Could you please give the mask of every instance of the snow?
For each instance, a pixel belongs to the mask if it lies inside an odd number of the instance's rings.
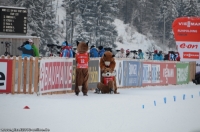
[[[156,51],[157,49],[159,51],[163,49],[157,45],[155,41],[150,39],[144,35],[141,34],[137,32],[135,28],[130,26],[129,24],[124,24],[123,21],[119,20],[120,19],[115,19],[114,24],[116,27],[118,34],[117,40],[116,42],[117,48],[118,50],[122,48],[126,49],[125,50],[129,49],[130,50],[134,50],[138,51],[138,49],[142,49],[142,50],[144,53],[149,51],[152,52],[153,52],[156,48]],[[146,59],[148,59],[147,58],[146,54],[144,54]],[[154,50],[153,46],[155,48]]]
[[[81,92],[79,96],[77,96],[73,93],[69,93],[61,95],[49,95],[37,96],[36,94],[30,95],[17,94],[13,95],[9,94],[0,94],[0,128],[48,128],[52,132],[62,132],[66,131],[71,132],[145,132],[196,132],[200,131],[200,87],[191,83],[189,84],[176,86],[172,85],[168,86],[150,86],[145,88],[141,88],[119,89],[120,94],[94,94],[94,91],[89,91],[87,96],[83,96]],[[22,109],[27,106],[31,109]],[[167,101],[165,105],[164,101],[165,97]],[[186,98],[183,100],[184,93]],[[176,101],[174,101],[174,96],[176,97]],[[156,101],[156,106],[154,105],[154,101]]]

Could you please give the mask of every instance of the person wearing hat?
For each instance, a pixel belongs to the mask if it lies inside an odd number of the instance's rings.
[[[60,57],[64,57],[73,58],[73,53],[72,46],[70,44],[69,45],[67,41],[65,41],[62,43],[62,47]]]
[[[144,54],[141,49],[138,49],[138,59],[144,59]]]
[[[98,51],[94,45],[93,44],[90,48],[90,57],[92,58],[99,57],[98,52]]]
[[[34,52],[34,56],[33,54],[34,57],[39,57],[39,50],[38,49],[34,44],[32,39],[29,39],[28,41],[32,48]]]
[[[100,46],[98,47],[99,53],[99,57],[102,57],[105,51],[106,50],[102,47],[104,46]]]
[[[27,42],[24,42],[22,46],[18,47],[18,50],[22,51],[22,58],[26,57],[30,57],[34,56],[34,52],[29,42],[30,41],[25,41]]]
[[[122,47],[118,53],[117,53],[115,57],[118,58],[126,58],[126,53],[125,53],[123,48]]]
[[[154,49],[153,60],[159,60],[158,52],[159,51],[155,50]]]
[[[129,49],[127,49],[126,52],[126,58],[131,58],[132,59],[133,58],[133,54],[131,53]]]

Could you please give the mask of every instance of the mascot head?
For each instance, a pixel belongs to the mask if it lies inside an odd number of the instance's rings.
[[[87,43],[83,42],[78,42],[77,40],[77,52],[80,53],[86,53],[88,51],[89,47],[88,48],[89,40]]]
[[[115,76],[115,71],[113,71],[109,68],[105,68],[102,73],[102,77],[111,77]]]
[[[105,51],[103,57],[102,55],[102,59],[103,59],[106,66],[110,66],[110,63],[114,61],[115,61],[114,56],[112,53],[113,52],[107,51]]]

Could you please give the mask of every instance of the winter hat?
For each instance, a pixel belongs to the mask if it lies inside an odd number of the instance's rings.
[[[31,43],[33,43],[33,40],[31,39],[27,40]]]
[[[154,50],[154,53],[157,53],[157,50]]]
[[[68,42],[67,41],[63,41],[65,42],[62,42],[62,46],[68,46]]]
[[[90,48],[92,49],[92,48],[96,46],[92,45]]]
[[[127,48],[126,53],[130,53],[130,50],[128,49]]]
[[[103,49],[103,46],[99,46],[98,49],[101,50]]]

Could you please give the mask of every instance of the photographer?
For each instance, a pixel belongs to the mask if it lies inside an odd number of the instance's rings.
[[[132,60],[133,56],[133,55],[129,50],[128,48],[126,51],[126,58],[131,58]]]
[[[34,44],[32,39],[30,39],[28,40],[34,52],[34,57],[39,57],[39,50],[38,49]]]
[[[126,54],[124,53],[124,49],[122,47],[118,53],[117,53],[115,57],[118,58],[126,58]]]
[[[138,58],[136,59],[144,59],[144,55],[141,49],[139,49],[138,52]]]
[[[73,54],[72,47],[70,44],[69,45],[67,41],[65,41],[62,43],[62,47],[60,57],[64,57],[73,58]]]
[[[34,52],[30,44],[29,45],[29,41],[25,41],[27,42],[24,42],[22,46],[18,47],[18,50],[22,51],[22,58],[26,57],[30,57],[34,56]]]

